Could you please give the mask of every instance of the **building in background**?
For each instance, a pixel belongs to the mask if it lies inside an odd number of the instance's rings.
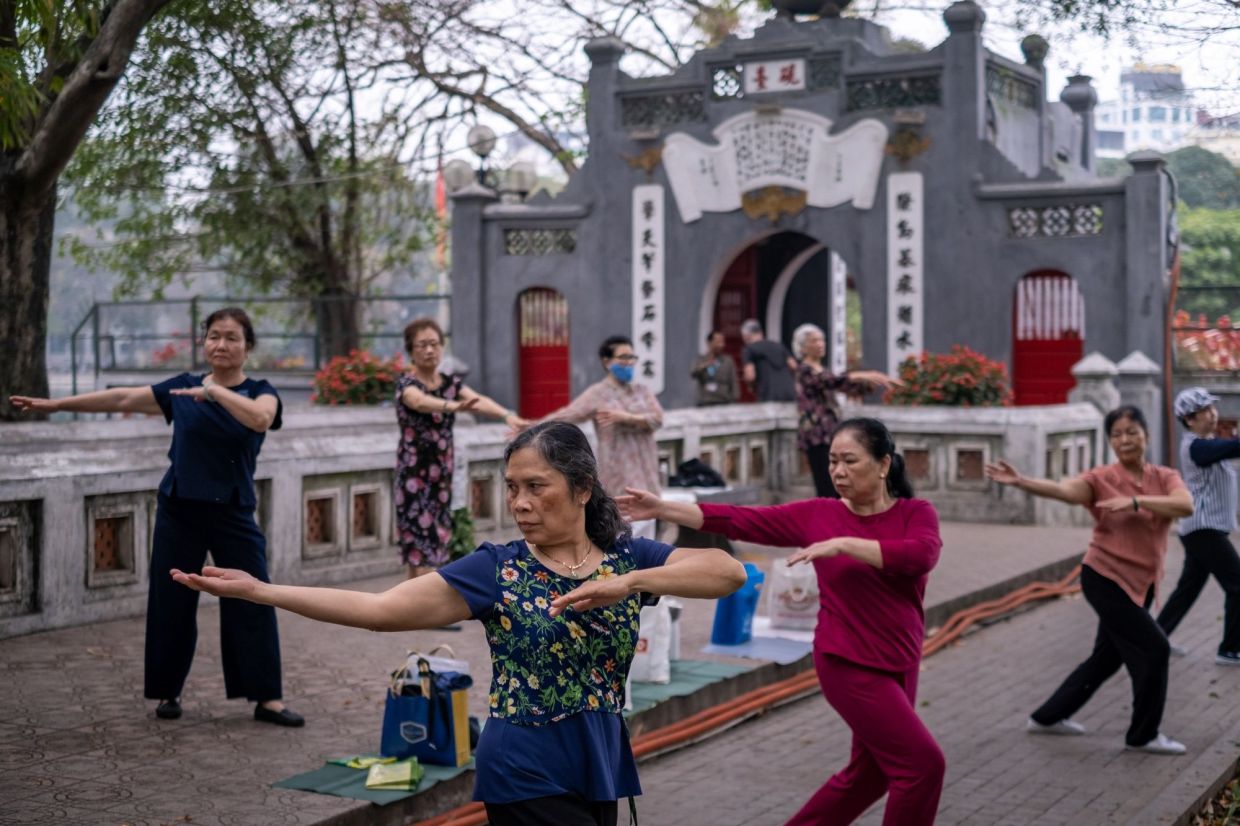
[[[1180,68],[1174,65],[1156,65],[1138,64],[1122,71],[1119,100],[1099,103],[1095,112],[1095,121],[1098,137],[1097,153],[1099,157],[1119,158],[1138,150],[1171,151],[1188,143],[1187,138],[1207,116],[1196,108],[1191,91],[1185,88]]]

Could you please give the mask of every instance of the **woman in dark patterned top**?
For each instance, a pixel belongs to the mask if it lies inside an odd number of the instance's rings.
[[[173,572],[176,581],[195,589],[284,608],[314,619],[375,630],[402,631],[432,628],[471,618],[483,622],[492,655],[489,720],[478,744],[474,799],[484,801],[492,826],[586,824],[612,826],[617,820],[617,799],[641,794],[635,764],[622,717],[626,677],[636,646],[643,595],[718,598],[733,592],[745,582],[744,568],[721,549],[678,549],[652,540],[632,537],[614,501],[601,486],[593,454],[580,428],[564,422],[547,422],[524,431],[504,451],[508,507],[524,538],[504,545],[488,544],[430,575],[406,581],[381,594],[263,583],[238,571],[208,568],[200,576]]]
[[[822,365],[826,354],[825,334],[817,325],[807,323],[799,326],[793,333],[793,350],[799,362],[795,375],[798,412],[798,446],[806,455],[811,471],[817,496],[839,498],[831,481],[828,456],[830,443],[840,416],[834,396],[838,391],[852,396],[863,394],[873,386],[888,387],[898,381],[878,371],[853,371],[836,376]]]
[[[436,570],[449,561],[448,543],[452,533],[451,494],[454,462],[453,429],[456,412],[472,411],[500,419],[511,427],[525,426],[524,421],[489,398],[481,395],[464,385],[460,377],[444,375],[439,369],[443,353],[443,331],[432,318],[419,318],[410,323],[404,331],[406,349],[411,359],[411,369],[396,381],[397,416],[401,435],[398,447],[393,499],[400,549],[410,578]]]

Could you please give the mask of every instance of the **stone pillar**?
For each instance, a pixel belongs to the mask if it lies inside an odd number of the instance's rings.
[[[487,287],[484,208],[498,198],[494,191],[474,182],[452,194],[451,247],[452,251],[450,345],[453,357],[469,366],[475,378],[474,388],[485,394],[493,394],[496,390],[485,386],[485,368],[486,349],[484,337],[489,320],[486,315]]]
[[[1053,162],[1049,130],[1049,120],[1045,117],[1046,105],[1047,72],[1045,66],[1045,60],[1049,50],[1049,43],[1044,37],[1032,33],[1021,40],[1020,46],[1026,65],[1038,72],[1041,78],[1036,105],[1039,126],[1039,162],[1042,167],[1053,167]]]
[[[1118,381],[1121,403],[1135,405],[1145,414],[1148,425],[1149,448],[1146,456],[1152,461],[1162,463],[1164,455],[1163,396],[1161,382],[1162,371],[1160,366],[1140,351],[1133,351],[1116,365],[1119,376]]]
[[[588,97],[586,115],[590,151],[595,154],[604,142],[610,143],[616,128],[615,120],[618,107],[615,98],[619,70],[618,63],[626,49],[625,43],[614,37],[604,37],[591,40],[583,48],[591,64],[588,79]]]
[[[1084,75],[1075,75],[1070,77],[1068,86],[1061,92],[1060,100],[1072,110],[1080,122],[1081,128],[1081,140],[1078,148],[1080,165],[1092,173],[1095,168],[1094,156],[1096,143],[1096,131],[1094,121],[1094,109],[1098,101],[1098,96],[1092,85],[1092,77]]]
[[[985,78],[986,52],[981,33],[986,17],[982,8],[971,0],[960,0],[947,8],[942,16],[950,33],[944,44],[943,101],[944,110],[952,112],[956,120],[952,125],[953,143],[962,159],[974,159],[981,156],[975,149],[986,136],[986,95]]]
[[[1125,263],[1124,350],[1162,355],[1165,346],[1167,287],[1167,233],[1169,186],[1163,156],[1150,150],[1130,154],[1127,159],[1134,173],[1124,179],[1125,191],[1124,207]]]
[[[1083,402],[1093,404],[1103,415],[1121,404],[1121,394],[1116,385],[1118,370],[1114,363],[1098,352],[1093,352],[1074,365],[1070,371],[1076,380],[1076,386],[1068,393],[1068,401],[1074,403]]]

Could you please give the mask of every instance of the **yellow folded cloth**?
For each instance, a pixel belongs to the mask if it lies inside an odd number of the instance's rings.
[[[412,757],[398,762],[380,763],[370,766],[365,786],[368,790],[415,791],[425,773],[425,769],[418,763],[417,759]]]
[[[367,769],[374,765],[395,763],[398,758],[392,757],[369,756],[365,755],[356,755],[351,757],[332,760],[327,761],[332,764],[340,765],[355,769]]]

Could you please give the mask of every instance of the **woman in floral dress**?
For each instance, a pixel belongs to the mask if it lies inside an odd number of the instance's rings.
[[[865,393],[873,386],[887,387],[899,382],[878,371],[853,371],[836,376],[822,365],[826,352],[825,334],[817,325],[807,323],[799,326],[793,333],[793,351],[800,363],[795,373],[798,413],[798,447],[807,457],[817,496],[839,498],[831,481],[828,455],[830,443],[840,417],[834,396],[838,391],[852,396]]]
[[[404,331],[405,344],[411,360],[411,369],[397,380],[397,417],[401,435],[397,451],[394,492],[398,543],[410,578],[434,571],[449,561],[448,544],[452,534],[451,495],[454,462],[453,429],[456,412],[471,411],[502,420],[511,427],[522,427],[524,421],[492,400],[466,387],[459,376],[448,376],[439,371],[444,342],[442,329],[432,318],[419,318],[410,323]]]
[[[746,582],[743,566],[720,549],[677,549],[653,540],[632,537],[616,504],[600,484],[595,458],[581,429],[565,422],[548,422],[523,431],[504,451],[508,508],[524,538],[502,545],[488,543],[435,573],[404,582],[383,593],[267,584],[236,571],[207,567],[201,576],[173,571],[176,581],[192,588],[287,609],[311,618],[348,626],[389,631],[421,630],[473,618],[483,622],[491,652],[490,718],[482,732],[476,755],[475,799],[484,802],[491,826],[615,826],[619,799],[642,793],[623,715],[625,681],[637,641],[640,612],[645,596],[672,595],[706,599],[726,596]]]

